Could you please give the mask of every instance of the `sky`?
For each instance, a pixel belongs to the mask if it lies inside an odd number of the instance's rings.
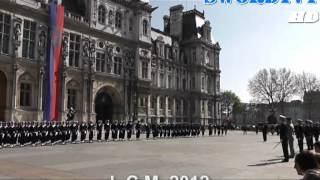
[[[220,54],[221,86],[221,90],[231,90],[239,96],[242,102],[250,102],[252,99],[248,91],[248,81],[253,78],[258,71],[264,68],[286,68],[297,73],[306,72],[313,73],[320,77],[320,21],[315,23],[288,23],[289,18],[293,12],[299,12],[303,11],[320,13],[320,1],[318,5],[296,4],[282,5],[278,4],[266,5],[256,5],[250,4],[242,5],[235,3],[228,5],[222,4],[208,5],[204,5],[204,0],[150,0],[151,5],[159,8],[152,13],[152,26],[163,31],[163,15],[169,15],[169,7],[179,4],[183,4],[185,10],[189,10],[195,8],[201,12],[204,10],[206,19],[211,22],[213,39],[220,44],[222,49]]]

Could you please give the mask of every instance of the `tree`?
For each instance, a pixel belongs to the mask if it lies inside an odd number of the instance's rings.
[[[276,78],[276,101],[276,102],[280,103],[281,111],[283,113],[284,113],[284,109],[283,108],[284,102],[286,102],[290,100],[297,92],[297,87],[295,83],[295,74],[289,70],[286,69],[286,68],[282,68],[276,71],[277,80]]]
[[[271,105],[271,109],[274,110],[274,104],[280,103],[281,107],[281,111],[283,112],[283,103],[289,100],[292,96],[296,94],[297,90],[295,83],[295,74],[285,68],[282,68],[277,70],[272,68],[268,70],[264,69],[259,71],[249,82],[248,88],[250,94],[254,97],[256,101],[261,102],[265,102]]]
[[[221,105],[223,113],[224,112],[226,112],[228,118],[231,114],[241,112],[243,108],[242,104],[239,97],[234,93],[231,91],[224,91],[222,94],[221,99],[222,97],[222,105]]]
[[[258,72],[249,82],[248,89],[249,89],[249,93],[254,97],[255,101],[263,103],[273,104],[274,103],[276,98],[275,97],[277,89],[276,87],[277,85],[276,80],[277,78],[275,69],[271,69],[267,70],[268,69],[263,69]]]
[[[319,80],[316,75],[311,73],[307,73],[303,72],[302,74],[297,74],[295,79],[295,83],[297,87],[298,94],[302,100],[303,98],[303,97],[306,92],[315,91],[316,91],[320,90],[320,84]]]

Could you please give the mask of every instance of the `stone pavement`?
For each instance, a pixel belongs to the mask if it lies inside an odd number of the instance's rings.
[[[299,179],[294,168],[293,160],[291,159],[289,163],[281,163],[282,154],[281,145],[274,149],[273,148],[279,140],[279,136],[268,136],[268,142],[262,142],[262,134],[257,135],[253,132],[248,132],[248,135],[243,136],[242,132],[237,131],[233,132],[228,132],[228,136],[218,137],[208,137],[168,139],[148,140],[117,142],[108,142],[88,144],[62,145],[40,147],[8,148],[0,150],[0,179],[16,178],[43,179],[96,179],[100,178],[109,179],[114,176],[116,180],[121,179],[125,179],[130,175],[135,175],[144,180],[145,175],[157,175],[161,179],[168,179],[174,175],[180,176],[185,175],[189,177],[197,176],[199,180],[201,175],[206,175],[213,179]]]

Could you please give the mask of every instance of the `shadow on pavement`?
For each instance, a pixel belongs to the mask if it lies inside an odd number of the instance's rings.
[[[247,166],[251,167],[260,166],[264,166],[276,164],[283,163],[282,160],[284,159],[280,158],[274,158],[276,159],[262,160],[262,162],[255,164],[250,164]]]

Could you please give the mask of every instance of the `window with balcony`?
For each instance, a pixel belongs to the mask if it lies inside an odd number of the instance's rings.
[[[121,75],[122,69],[122,58],[118,57],[114,57],[114,74]]]
[[[73,89],[68,89],[67,92],[67,105],[68,109],[72,107],[72,108],[76,109],[77,101],[77,90],[72,88]]]
[[[96,71],[99,72],[106,72],[106,67],[105,69],[106,65],[106,57],[104,53],[98,52],[96,54]]]
[[[148,79],[148,62],[142,62],[142,78],[147,79]]]
[[[72,67],[79,67],[80,51],[80,39],[81,39],[80,35],[78,35],[70,33],[69,51],[69,66]]]
[[[29,59],[34,59],[35,57],[35,47],[36,29],[36,23],[28,20],[24,20],[23,27],[23,40],[22,53],[22,57]]]

